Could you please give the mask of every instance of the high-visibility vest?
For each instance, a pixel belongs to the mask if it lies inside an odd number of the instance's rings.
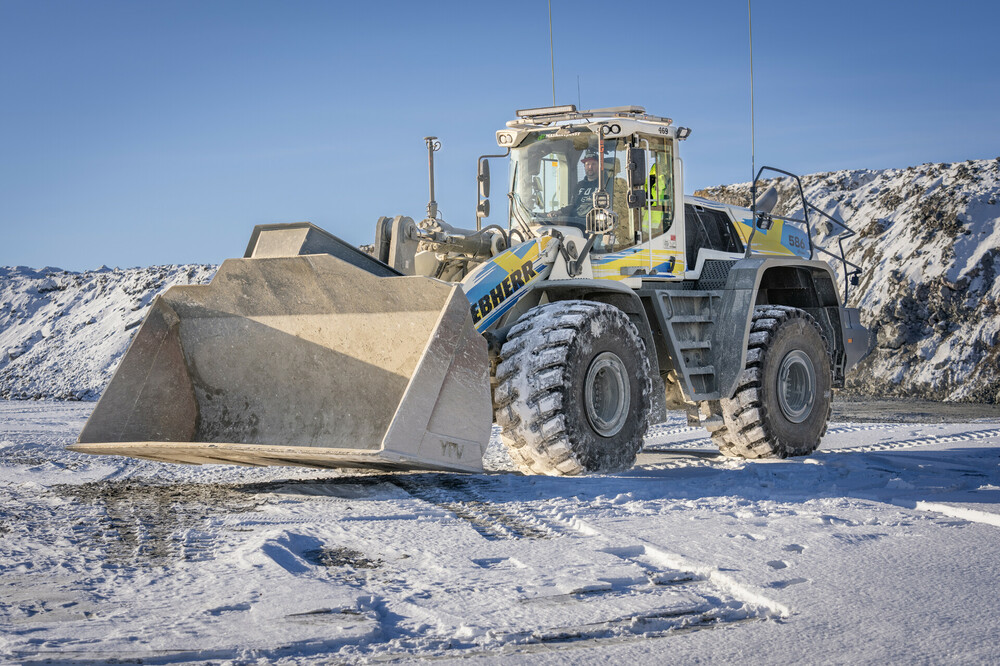
[[[665,179],[657,178],[656,167],[658,166],[655,163],[651,166],[647,180],[647,196],[659,203],[654,204],[657,208],[651,210],[643,207],[641,218],[642,232],[648,235],[653,228],[659,228],[661,233],[663,231],[664,213],[660,208],[663,204],[661,203],[668,198],[668,184]],[[656,183],[650,192],[648,184],[652,180]]]

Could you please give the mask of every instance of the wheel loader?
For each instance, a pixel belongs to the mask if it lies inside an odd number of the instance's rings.
[[[480,157],[476,229],[455,228],[441,219],[434,197],[433,157],[441,142],[427,136],[431,194],[425,219],[380,217],[369,254],[308,223],[256,226],[243,258],[225,260],[209,286],[174,286],[157,298],[72,450],[175,462],[478,471],[495,422],[515,464],[523,473],[561,475],[616,472],[633,466],[648,426],[664,420],[668,409],[686,411],[689,423],[704,426],[724,455],[753,458],[805,455],[817,449],[830,417],[832,390],[844,385],[845,374],[867,351],[869,336],[846,297],[861,268],[845,259],[842,242],[854,232],[806,201],[797,176],[768,166],[757,171],[749,209],[684,195],[679,146],[691,131],[635,106],[585,110],[571,105],[521,110],[495,135],[503,154]],[[509,158],[507,225],[483,225],[489,214],[490,158]],[[768,170],[797,184],[800,217],[776,215],[777,190],[756,194]],[[839,262],[840,278],[823,257]]]

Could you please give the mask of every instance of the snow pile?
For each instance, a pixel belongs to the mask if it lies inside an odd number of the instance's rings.
[[[848,376],[848,386],[863,394],[889,396],[915,396],[938,400],[1000,403],[1000,284],[995,279],[1000,271],[1000,166],[999,158],[950,164],[925,164],[904,169],[855,170],[813,174],[801,178],[806,198],[817,207],[852,227],[859,235],[844,242],[847,258],[863,268],[859,286],[851,290],[850,305],[861,308],[863,322],[874,332],[870,355]],[[749,205],[749,183],[711,188],[698,192],[698,196],[740,205]],[[782,196],[775,214],[802,217],[800,201],[792,179],[774,182]],[[819,241],[831,249],[836,247],[836,238],[819,234]]]
[[[207,283],[215,272],[215,266],[185,265],[126,269],[101,269],[79,273],[53,268],[34,270],[24,267],[0,268],[0,399],[53,398],[79,400],[99,397],[157,293],[172,285]]]

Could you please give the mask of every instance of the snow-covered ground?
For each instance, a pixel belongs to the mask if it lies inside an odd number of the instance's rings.
[[[517,476],[494,441],[488,474],[368,473],[276,468],[190,467],[66,452],[94,405],[69,402],[0,402],[0,661],[22,663],[293,663],[415,660],[542,661],[550,663],[1000,663],[1000,552],[1000,418],[963,418],[964,422],[846,421],[841,407],[819,453],[807,458],[761,463],[721,458],[704,433],[675,419],[652,429],[637,467],[625,474],[580,478]]]

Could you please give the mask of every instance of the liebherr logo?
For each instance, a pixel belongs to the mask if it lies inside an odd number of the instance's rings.
[[[514,270],[484,296],[477,301],[471,304],[471,311],[474,323],[477,323],[498,307],[514,293],[537,275],[532,262],[528,261],[524,263],[520,269]]]

